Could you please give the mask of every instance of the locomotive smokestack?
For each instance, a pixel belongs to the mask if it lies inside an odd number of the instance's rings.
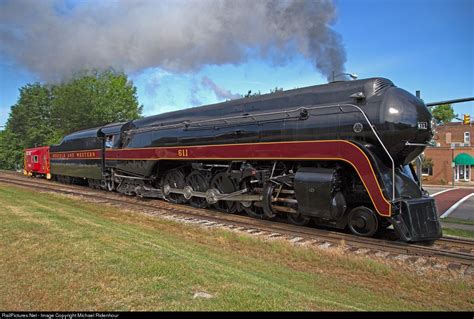
[[[186,72],[195,71],[206,65],[239,64],[256,57],[273,60],[280,62],[298,54],[312,61],[313,65],[330,81],[332,71],[339,73],[344,72],[346,57],[341,38],[331,27],[336,19],[335,7],[331,0],[311,1],[287,0],[222,0],[177,1],[169,2],[151,0],[135,1],[103,1],[93,5],[79,1],[72,2],[24,0],[7,0],[0,2],[0,41],[2,45],[0,56],[14,61],[47,81],[53,82],[66,79],[79,70],[112,68],[129,72],[140,71],[150,67],[156,67],[172,72]]]

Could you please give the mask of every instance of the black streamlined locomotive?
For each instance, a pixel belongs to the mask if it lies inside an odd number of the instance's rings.
[[[86,182],[93,186],[132,195],[161,198],[174,203],[188,203],[193,206],[203,208],[211,206],[226,213],[245,212],[254,217],[271,219],[277,216],[286,216],[293,224],[304,225],[313,219],[316,224],[348,229],[356,235],[369,236],[392,225],[403,241],[435,240],[442,235],[435,202],[423,189],[411,163],[421,154],[432,137],[431,114],[421,100],[384,78],[371,78],[363,80],[336,82],[187,109],[81,131],[66,136],[60,144],[51,146],[51,173],[57,180],[66,181]]]

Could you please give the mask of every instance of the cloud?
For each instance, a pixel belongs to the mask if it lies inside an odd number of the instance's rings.
[[[0,57],[10,58],[47,81],[59,81],[67,78],[79,70],[111,68],[127,72],[136,72],[155,66],[172,73],[193,72],[207,65],[238,64],[244,62],[252,55],[276,61],[287,61],[297,53],[313,61],[314,67],[329,79],[333,72],[343,72],[346,58],[341,38],[331,27],[335,20],[335,8],[331,0],[238,0],[177,0],[173,1],[159,0],[132,0],[77,2],[72,6],[56,0],[3,0],[0,4]]]
[[[193,78],[190,91],[190,102],[192,106],[197,106],[202,104],[202,102],[198,95],[199,91],[199,86],[195,78]]]
[[[155,70],[150,70],[147,74],[145,85],[145,93],[149,95],[154,95],[159,88],[161,84],[163,79],[171,75],[170,73],[159,69],[153,69]]]

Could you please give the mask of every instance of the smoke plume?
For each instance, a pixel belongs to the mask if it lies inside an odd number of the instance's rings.
[[[221,100],[226,99],[224,100],[231,99],[235,99],[243,97],[239,94],[234,94],[230,91],[221,87],[220,87],[214,82],[206,76],[204,76],[201,81],[201,83],[204,87],[209,89],[213,91],[217,99]]]
[[[284,61],[297,54],[311,60],[316,68],[329,79],[333,71],[339,73],[344,71],[345,53],[340,37],[331,27],[335,20],[335,8],[331,0],[177,0],[173,1],[159,0],[132,0],[77,2],[50,0],[3,0],[0,4],[0,57],[11,59],[48,81],[63,80],[79,70],[111,68],[128,72],[135,72],[151,67],[158,67],[169,72],[184,72],[195,71],[206,65],[236,64],[244,62],[250,57],[268,58],[274,61]]]

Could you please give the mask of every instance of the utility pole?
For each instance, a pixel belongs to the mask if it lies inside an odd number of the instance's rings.
[[[465,102],[474,101],[474,97],[470,97],[466,98],[457,99],[442,101],[426,103],[426,107],[430,107],[443,104],[450,104],[461,103]]]
[[[452,173],[452,186],[454,189],[455,181],[455,169],[454,154],[455,144],[453,143],[451,143],[452,159],[451,163]]]

